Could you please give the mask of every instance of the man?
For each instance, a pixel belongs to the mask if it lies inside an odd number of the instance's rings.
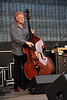
[[[21,70],[21,65],[24,66],[24,56],[25,58],[23,50],[23,45],[25,44],[29,45],[29,47],[35,46],[34,45],[34,44],[30,42],[26,41],[27,38],[29,34],[28,29],[24,24],[24,14],[21,12],[17,12],[15,15],[15,20],[17,23],[11,27],[10,31],[12,40],[12,53],[15,61],[14,74],[14,78],[15,86],[14,84],[15,91],[22,91],[27,87],[24,87],[25,81],[24,83],[25,78],[24,80],[25,76],[23,71],[23,74]],[[31,31],[34,35],[34,32],[31,28]]]

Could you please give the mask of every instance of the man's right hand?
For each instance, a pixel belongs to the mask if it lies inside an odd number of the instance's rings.
[[[28,42],[27,40],[26,44],[30,46],[29,47],[35,46],[34,45],[32,42]]]

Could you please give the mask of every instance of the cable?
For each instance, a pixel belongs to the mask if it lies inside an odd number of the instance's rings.
[[[15,96],[11,96],[5,97],[3,95],[3,99],[0,100],[2,100],[11,98],[15,98],[21,96],[22,96],[22,94],[30,90],[31,89],[35,90],[34,89],[36,88],[29,88],[23,91],[24,92],[15,92],[17,94],[13,94]],[[17,95],[19,93],[21,94]],[[13,92],[12,91],[12,93],[13,93]]]

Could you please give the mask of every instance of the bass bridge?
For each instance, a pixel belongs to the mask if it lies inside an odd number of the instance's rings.
[[[36,56],[31,57],[33,58],[34,64],[35,67],[38,73],[38,75],[40,75],[39,70],[40,70],[39,63],[39,58]]]

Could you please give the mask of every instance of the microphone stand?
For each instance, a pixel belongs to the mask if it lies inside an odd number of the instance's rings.
[[[57,46],[58,46],[59,42],[60,44],[61,40],[65,38],[66,36],[67,35],[63,36],[60,40],[60,41],[58,41],[51,47],[53,48]]]
[[[67,36],[66,35],[64,36],[60,39],[60,41],[57,41],[52,47],[52,48],[56,48],[56,54],[55,52],[56,60],[56,74],[60,74],[59,72],[60,68],[59,65],[58,52],[58,46],[61,41],[63,39]]]

